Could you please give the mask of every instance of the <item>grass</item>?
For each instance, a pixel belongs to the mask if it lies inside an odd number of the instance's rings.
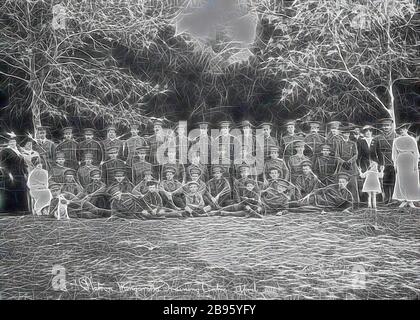
[[[364,211],[359,211],[354,214],[334,213],[323,215],[315,213],[293,213],[256,219],[217,217],[156,221],[123,220],[110,222],[105,220],[81,220],[59,221],[31,216],[0,218],[0,294],[2,299],[291,299],[418,299],[420,292],[420,212],[388,210],[379,212],[378,229],[372,228],[373,218]],[[66,291],[54,290],[53,265],[65,267]],[[359,279],[365,277],[365,283],[355,282],[357,278],[356,269],[362,270]]]

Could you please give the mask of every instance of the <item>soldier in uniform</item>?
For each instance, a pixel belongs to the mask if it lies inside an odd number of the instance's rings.
[[[152,169],[144,169],[143,174],[143,179],[137,184],[133,190],[133,194],[137,196],[143,196],[147,193],[148,189],[148,182],[153,181],[159,183],[153,176]]]
[[[314,161],[317,155],[319,155],[321,151],[320,149],[322,145],[326,143],[326,138],[319,133],[321,123],[318,121],[308,121],[308,123],[310,127],[310,131],[308,135],[304,138],[304,142],[312,149],[313,153],[313,157],[312,161]]]
[[[206,216],[211,210],[211,206],[205,204],[204,200],[203,195],[199,190],[199,181],[189,181],[185,187],[187,189],[184,193],[185,199],[185,203],[184,210],[192,216]]]
[[[154,134],[148,138],[148,143],[150,147],[149,152],[149,160],[152,165],[153,171],[153,175],[158,178],[160,173],[161,167],[158,161],[158,156],[157,152],[158,152],[160,146],[161,146],[168,141],[168,137],[162,126],[162,121],[158,119],[154,121],[153,126]]]
[[[101,171],[99,168],[95,168],[90,171],[90,178],[91,182],[84,189],[84,196],[86,200],[90,202],[94,205],[99,208],[109,208],[109,196],[107,192],[107,188],[105,183],[101,179]]]
[[[307,156],[304,155],[305,145],[305,144],[302,140],[298,140],[293,142],[292,142],[295,148],[296,152],[296,154],[290,156],[288,163],[289,171],[290,169],[290,173],[291,183],[295,183],[297,176],[298,176],[302,173],[301,168],[302,170],[301,164],[303,161],[310,160]]]
[[[151,209],[150,214],[159,217],[183,217],[182,213],[178,210],[173,209],[165,207],[162,199],[157,188],[157,181],[148,181],[147,184],[148,190],[142,199]]]
[[[65,162],[65,156],[64,152],[58,151],[60,152],[57,152],[55,159],[56,158],[55,162],[51,167],[50,165],[49,176],[49,180],[50,180],[57,183],[63,183],[64,181],[64,172],[69,168],[64,166]]]
[[[78,143],[74,140],[73,135],[73,128],[71,127],[65,127],[64,129],[63,127],[64,140],[60,143],[58,144],[56,148],[56,152],[63,152],[66,160],[64,165],[67,167],[77,170],[79,165],[78,162],[77,155]]]
[[[76,179],[76,172],[74,169],[68,168],[64,173],[64,182],[62,185],[61,192],[63,193],[67,193],[72,194],[77,197],[81,197],[83,194],[83,187],[80,185]]]
[[[279,144],[276,138],[271,135],[272,131],[272,123],[268,122],[263,122],[265,123],[261,123],[259,127],[263,130],[263,139],[264,143],[262,147],[258,145],[257,147],[264,150],[264,159],[268,159],[269,157],[269,151],[271,146],[279,146]],[[261,139],[258,135],[256,138],[256,143],[258,144]]]
[[[223,166],[224,170],[224,176],[230,180],[233,178],[235,152],[238,153],[241,145],[241,141],[235,136],[230,133],[231,121],[219,121],[220,135],[214,139],[214,143],[218,146],[219,156],[219,164]],[[214,159],[212,158],[212,164]]]
[[[166,168],[171,167],[169,168],[173,168],[176,170],[174,179],[177,180],[183,184],[186,182],[186,174],[184,165],[179,162],[176,157],[176,149],[174,148],[168,148],[167,152],[167,156],[168,158],[166,163],[161,166],[161,170],[162,170],[159,176],[160,180],[163,180],[165,173]]]
[[[149,153],[149,149],[150,148],[142,146],[144,147],[139,147],[136,151],[136,156],[133,158],[132,163],[132,181],[134,185],[136,185],[141,181],[143,180],[145,170],[149,170],[152,171],[152,165],[150,162],[146,161],[146,157]]]
[[[52,183],[49,187],[51,191],[52,197],[51,203],[49,207],[49,214],[52,216],[56,216],[60,215],[59,210],[59,204],[63,205],[67,207],[68,216],[71,218],[85,218],[89,219],[96,218],[103,218],[111,216],[111,211],[106,209],[96,207],[90,202],[86,200],[81,200],[73,194],[62,190],[62,186],[57,183]]]
[[[108,151],[108,155],[109,159],[102,164],[101,168],[102,174],[102,178],[106,185],[109,186],[115,181],[114,176],[115,178],[116,169],[122,169],[126,170],[126,168],[125,164],[122,160],[118,159],[117,158],[119,150],[119,147],[111,147]]]
[[[394,164],[392,160],[392,152],[393,142],[396,137],[395,131],[393,129],[393,120],[389,118],[378,120],[381,125],[382,133],[377,137],[379,153],[381,155],[379,159],[380,171],[383,171],[383,188],[385,197],[384,202],[388,204],[392,202],[392,197],[394,189],[395,181],[395,171]]]
[[[205,121],[197,123],[199,129],[199,133],[196,137],[192,136],[190,149],[188,161],[193,162],[198,154],[199,158],[197,162],[202,164],[206,166],[210,163],[209,158],[211,148],[212,144],[212,138],[208,135],[208,131],[209,123]],[[206,174],[205,181],[209,180],[208,179],[207,169],[205,170]]]
[[[314,191],[316,189],[322,186],[322,184],[316,175],[313,173],[312,168],[312,162],[308,160],[301,162],[302,172],[302,174],[298,175],[298,176],[295,183],[300,192],[303,197]]]
[[[186,170],[186,176],[187,180],[191,180],[191,171],[194,169],[199,169],[200,171],[200,179],[205,182],[209,181],[208,165],[201,162],[202,160],[201,153],[202,152],[198,151],[192,156],[191,161]]]
[[[327,186],[335,183],[335,179],[336,175],[339,171],[341,166],[341,160],[336,157],[331,155],[331,147],[328,143],[321,146],[321,153],[316,159],[313,168],[314,172],[320,180],[323,185]]]
[[[84,165],[79,167],[77,171],[77,176],[80,183],[83,188],[85,188],[91,181],[91,177],[90,172],[95,169],[99,169],[99,167],[95,166],[92,164],[93,160],[93,154],[91,153],[85,153],[84,164]]]
[[[221,216],[252,217],[262,218],[263,208],[256,180],[248,179],[243,182],[243,186],[239,192],[239,198],[237,202],[233,204],[223,207],[219,212]],[[219,213],[214,213],[212,215],[216,215]]]
[[[110,125],[107,129],[107,137],[106,139],[102,141],[103,149],[104,150],[108,150],[111,148],[117,148],[118,151],[117,158],[119,154],[121,154],[122,149],[123,141],[117,138],[116,132],[116,128],[114,125]],[[106,161],[110,159],[107,153],[104,160]]]
[[[274,178],[268,182],[265,188],[261,192],[261,200],[265,210],[266,214],[277,214],[282,212],[289,207],[289,202],[293,200],[292,190],[288,181],[282,179]]]
[[[94,140],[94,130],[91,128],[84,128],[84,134],[85,140],[81,141],[78,146],[77,158],[80,164],[85,158],[85,153],[89,153],[93,154],[93,158],[92,163],[95,166],[99,166],[102,164],[104,157],[104,153],[103,149],[101,145],[98,141]]]
[[[225,168],[221,165],[214,165],[212,169],[213,174],[213,178],[208,181],[207,185],[209,194],[211,198],[212,204],[217,206],[218,208],[226,206],[231,204],[231,198],[230,200],[231,192],[231,187],[229,181],[223,175]]]
[[[37,126],[37,133],[36,142],[33,147],[34,151],[38,152],[42,162],[44,169],[49,170],[54,161],[55,153],[55,147],[56,149],[55,143],[48,139],[47,138],[47,131],[46,127],[42,126]]]
[[[122,145],[120,158],[125,161],[128,167],[132,167],[133,163],[133,159],[137,153],[137,150],[147,145],[147,143],[146,139],[140,136],[139,135],[139,125],[136,123],[131,123],[130,126],[131,137],[124,141]]]
[[[266,181],[268,177],[269,169],[273,167],[277,167],[279,169],[280,177],[281,179],[288,180],[290,179],[290,173],[288,168],[284,160],[279,158],[279,147],[277,146],[271,146],[269,156],[270,154],[270,159],[267,160],[264,165],[263,180],[264,181]]]
[[[182,197],[183,189],[183,185],[175,177],[177,170],[175,167],[166,166],[164,170],[164,179],[162,179],[159,185],[159,192],[163,201],[164,206],[168,208],[180,210],[180,209],[185,207],[185,201]]]
[[[331,121],[329,124],[330,128],[330,132],[327,135],[326,139],[326,143],[330,145],[331,147],[331,154],[335,156],[337,155],[337,150],[339,149],[343,139],[342,138],[340,134],[340,127],[341,123],[338,121]]]
[[[350,128],[342,128],[342,136],[343,140],[336,151],[337,157],[341,159],[341,171],[347,172],[350,176],[350,180],[347,187],[351,192],[354,200],[357,204],[359,202],[358,179],[358,175],[357,162],[358,152],[356,143],[350,140]]]
[[[301,205],[306,206],[314,206],[319,209],[336,211],[338,209],[347,212],[353,208],[353,200],[351,192],[347,188],[347,186],[350,176],[346,173],[341,172],[337,176],[338,183],[330,185],[326,187],[317,189],[297,202]]]
[[[289,159],[293,154],[295,147],[294,143],[297,141],[303,140],[297,138],[295,133],[296,129],[296,122],[294,121],[289,121],[284,124],[286,128],[286,134],[281,137],[280,146],[281,153],[285,162],[288,163]]]

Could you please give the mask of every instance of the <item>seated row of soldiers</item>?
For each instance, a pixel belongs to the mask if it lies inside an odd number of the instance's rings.
[[[163,167],[161,180],[155,179],[152,168],[148,167],[143,169],[141,179],[134,184],[127,176],[126,167],[118,167],[112,170],[112,179],[107,175],[107,182],[103,181],[103,170],[92,168],[89,173],[90,180],[84,187],[80,185],[75,169],[66,169],[63,173],[63,179],[52,176],[49,185],[53,198],[49,213],[53,214],[57,211],[60,197],[66,200],[71,215],[79,217],[104,217],[112,215],[126,217],[151,218],[214,215],[227,215],[260,217],[264,214],[276,214],[294,206],[311,205],[328,209],[350,209],[353,204],[352,194],[347,188],[350,175],[341,171],[334,177],[338,183],[325,187],[312,171],[310,160],[301,163],[302,174],[298,176],[295,185],[283,177],[282,168],[274,164],[266,168],[268,174],[263,182],[250,174],[250,166],[243,164],[238,166],[239,177],[231,179],[225,175],[226,167],[222,165],[211,166],[212,178],[205,182],[204,172],[200,166],[193,165],[187,169],[188,178],[181,182],[176,178],[180,173],[176,167],[170,164]]]

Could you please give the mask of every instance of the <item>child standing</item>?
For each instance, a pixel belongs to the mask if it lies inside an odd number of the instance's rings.
[[[377,194],[382,192],[379,178],[383,178],[383,171],[378,172],[378,163],[374,161],[370,161],[370,165],[366,172],[363,173],[359,167],[359,173],[361,178],[365,179],[363,186],[362,191],[368,193],[368,208],[372,208],[376,210],[376,198]]]

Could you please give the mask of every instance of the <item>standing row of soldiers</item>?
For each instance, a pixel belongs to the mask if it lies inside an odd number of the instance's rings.
[[[163,190],[164,198],[171,193],[169,208],[180,208],[179,198],[173,195],[176,190],[185,190],[186,183],[194,181],[200,191],[209,190],[208,194],[201,192],[204,202],[211,205],[217,203],[218,208],[235,203],[239,197],[237,185],[246,181],[262,189],[272,180],[280,179],[287,185],[286,189],[293,190],[295,200],[302,198],[319,188],[335,184],[339,174],[348,176],[348,189],[351,193],[352,201],[359,202],[358,169],[367,170],[371,161],[375,161],[385,169],[384,188],[387,196],[386,201],[391,201],[392,189],[386,192],[386,186],[392,187],[393,183],[392,142],[395,137],[391,119],[384,119],[379,121],[383,130],[381,135],[373,137],[373,133],[376,129],[370,126],[359,127],[350,125],[344,127],[336,121],[329,123],[329,133],[325,136],[320,131],[322,124],[316,120],[307,122],[310,128],[309,133],[297,132],[295,120],[285,123],[286,133],[278,139],[272,135],[272,123],[262,123],[264,159],[263,172],[255,171],[256,164],[248,164],[234,165],[232,158],[226,160],[226,149],[232,151],[236,136],[230,135],[231,123],[227,121],[220,122],[220,136],[215,139],[209,136],[209,122],[198,122],[200,135],[191,140],[179,138],[187,132],[186,127],[178,127],[177,136],[166,135],[161,121],[154,121],[154,135],[146,137],[139,135],[139,125],[134,123],[130,125],[131,137],[126,140],[120,140],[117,136],[115,126],[107,127],[107,139],[98,142],[94,138],[94,130],[90,128],[84,129],[84,140],[79,142],[74,141],[73,128],[63,128],[64,140],[57,145],[46,137],[47,132],[45,127],[37,127],[37,138],[33,148],[39,155],[44,168],[48,170],[51,182],[62,186],[64,190],[90,198],[89,194],[100,194],[106,187],[108,192],[114,192],[112,187],[124,180],[125,186],[119,185],[116,189],[135,189],[143,196],[153,184]],[[157,149],[169,139],[173,139],[178,147],[185,142],[190,146],[204,141],[216,143],[220,146],[220,160],[224,160],[223,165],[208,165],[200,152],[191,158],[187,165],[179,162],[179,149],[167,149],[167,163],[157,163]],[[255,154],[255,137],[252,133],[253,125],[248,121],[242,121],[239,126],[242,130],[244,142],[249,136],[254,143],[251,152]],[[222,176],[224,180],[217,180],[212,186],[209,173]]]

